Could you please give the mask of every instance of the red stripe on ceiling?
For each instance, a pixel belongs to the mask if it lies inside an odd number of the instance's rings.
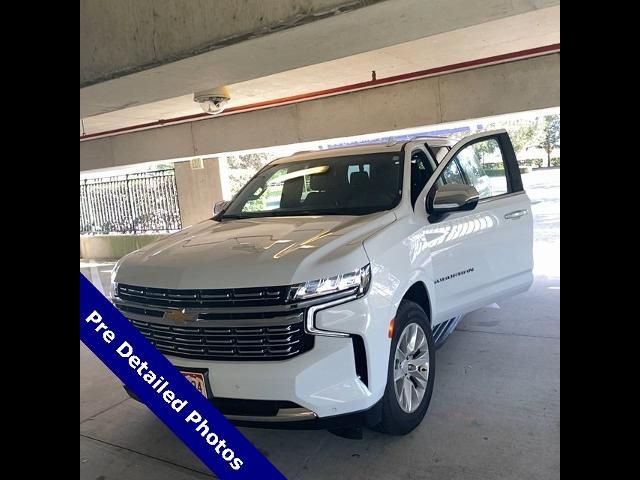
[[[387,77],[369,81],[346,85],[328,89],[239,106],[226,109],[223,113],[214,117],[220,117],[233,114],[277,106],[366,89],[447,73],[484,66],[554,53],[558,53],[560,49],[560,43],[523,50],[454,64]],[[211,115],[203,113],[196,114],[166,119],[110,130],[80,136],[80,141],[126,133],[191,121],[215,118]]]

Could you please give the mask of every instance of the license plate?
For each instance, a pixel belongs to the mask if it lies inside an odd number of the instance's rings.
[[[208,398],[207,390],[207,386],[204,374],[196,372],[184,371],[181,370],[180,373],[182,373],[186,378],[205,398]]]

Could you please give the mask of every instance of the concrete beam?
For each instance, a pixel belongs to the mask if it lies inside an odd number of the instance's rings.
[[[559,4],[559,0],[412,0],[250,0],[244,2],[200,0],[155,1],[151,0],[82,0],[81,5],[81,118],[184,95],[222,84],[230,85],[276,73],[340,58]]]
[[[81,171],[120,166],[146,162],[266,147],[386,131],[559,106],[560,55],[557,53],[423,79],[261,110],[205,119],[200,121],[80,142]]]

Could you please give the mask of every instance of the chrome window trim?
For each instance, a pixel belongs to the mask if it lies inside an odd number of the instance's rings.
[[[515,192],[510,192],[502,194],[489,197],[487,197],[479,199],[478,203],[487,203],[491,201],[512,197],[514,196],[526,194],[527,193],[523,190]]]

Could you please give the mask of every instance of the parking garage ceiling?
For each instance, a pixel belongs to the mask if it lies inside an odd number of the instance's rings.
[[[161,53],[162,28],[168,28],[168,24],[158,20],[155,34],[155,67],[142,68],[151,57],[140,57],[140,71],[133,67],[123,70],[121,58],[119,70],[110,73],[105,65],[100,72],[83,57],[83,52],[100,50],[94,43],[101,32],[81,32],[81,137],[146,123],[201,113],[192,96],[194,91],[222,84],[229,85],[232,97],[228,109],[371,80],[372,70],[381,78],[460,63],[559,43],[559,9],[557,1],[519,1],[507,2],[496,0],[478,3],[461,0],[442,1],[388,0],[381,2],[343,2],[335,1],[308,2],[311,16],[316,15],[318,20],[300,17],[278,18],[276,10],[269,18],[275,34],[262,27],[254,37],[237,37],[238,41],[178,61],[168,62],[182,53],[176,51]],[[159,12],[146,12],[142,8],[147,2],[118,2],[128,4],[132,24],[124,27],[122,35],[130,34],[138,17],[141,21],[147,13],[156,18]],[[96,2],[88,0],[83,3],[85,17],[94,14]],[[188,22],[188,11],[178,10],[172,13],[175,22],[183,15]],[[194,34],[188,38],[201,44],[204,36]],[[185,53],[190,46],[171,41]],[[452,9],[465,7],[465,11],[451,16]],[[248,21],[238,25],[246,31],[252,24]],[[226,9],[219,13],[231,15],[240,13]],[[399,13],[404,11],[417,12],[409,16]],[[279,19],[284,23],[284,27],[277,27]],[[310,37],[315,39],[313,46],[308,43]],[[143,35],[139,25],[136,35]],[[139,10],[131,11],[133,3]]]

